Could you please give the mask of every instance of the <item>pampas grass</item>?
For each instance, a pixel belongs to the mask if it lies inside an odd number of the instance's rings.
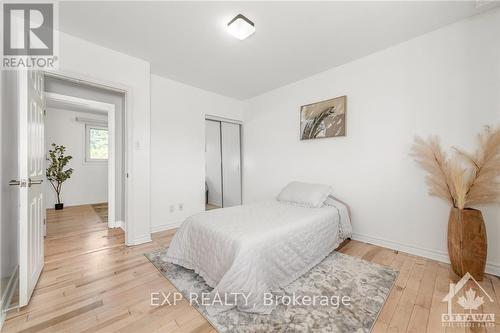
[[[426,181],[429,188],[429,194],[440,198],[455,206],[455,201],[450,177],[451,175],[449,161],[445,153],[442,149],[439,140],[437,136],[433,136],[426,140],[416,137],[415,142],[412,148],[412,155],[420,166],[427,172]]]
[[[477,205],[496,203],[500,205],[500,127],[493,129],[487,127],[478,137],[479,146],[473,154],[455,147],[453,155],[450,159],[442,149],[439,140],[436,136],[431,137],[426,140],[416,137],[411,154],[419,165],[427,172],[426,182],[429,187],[429,194],[441,198],[457,208],[462,209]]]

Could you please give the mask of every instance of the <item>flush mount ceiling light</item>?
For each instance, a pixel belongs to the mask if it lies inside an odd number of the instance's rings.
[[[228,33],[242,41],[247,38],[255,32],[255,27],[254,23],[242,14],[239,14],[231,20],[227,25],[227,29]]]

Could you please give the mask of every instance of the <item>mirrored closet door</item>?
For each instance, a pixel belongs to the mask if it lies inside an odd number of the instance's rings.
[[[241,125],[237,123],[223,121],[211,119],[206,119],[206,142],[205,146],[206,162],[205,197],[206,210],[211,209],[241,205],[241,144],[240,135]]]

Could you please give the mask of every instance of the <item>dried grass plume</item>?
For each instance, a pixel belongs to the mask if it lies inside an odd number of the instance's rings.
[[[411,154],[419,165],[427,172],[426,182],[429,187],[429,194],[441,198],[457,208],[462,209],[476,205],[496,203],[500,205],[500,126],[495,129],[488,127],[478,136],[479,146],[473,154],[455,147],[453,157],[449,159],[442,149],[439,140],[436,136],[431,137],[426,140],[416,137]]]

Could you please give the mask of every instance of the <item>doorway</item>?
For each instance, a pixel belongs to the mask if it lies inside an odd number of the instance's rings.
[[[129,138],[126,129],[126,107],[130,90],[126,88],[118,88],[56,73],[31,70],[27,71],[3,71],[0,76],[2,114],[0,118],[2,133],[0,144],[2,157],[1,188],[1,207],[2,215],[1,241],[2,247],[0,328],[7,310],[27,305],[42,273],[45,264],[79,256],[125,245],[127,215],[124,203],[127,197],[126,168],[126,149]],[[52,143],[65,147],[62,152],[73,157],[63,170],[74,167],[75,173],[66,175],[60,196],[65,204],[62,210],[55,210],[54,189],[46,176],[50,149],[56,150]],[[104,164],[104,180],[96,174],[82,176],[72,195],[68,181],[78,173],[84,174],[83,168],[87,165],[95,170]],[[80,203],[83,188],[94,190],[100,187],[104,188],[104,196],[89,205]],[[52,238],[47,227],[52,222],[56,236]],[[50,110],[54,112],[49,115],[54,122],[52,127],[45,122]],[[47,137],[59,131],[62,135],[61,140]],[[61,124],[62,118],[69,119],[71,124]],[[46,211],[47,206],[51,207],[50,214]],[[75,115],[68,111],[80,113]]]
[[[14,223],[19,227],[8,232],[13,241],[9,248],[18,248],[17,254],[4,270],[10,277],[5,289],[2,281],[2,320],[6,309],[13,306],[10,298],[18,301],[15,306],[20,307],[27,305],[43,270],[44,264],[125,245],[126,225],[125,205],[126,193],[125,168],[126,136],[125,115],[127,91],[52,72],[46,73],[39,71],[17,71],[10,75],[2,74],[2,108],[11,111],[2,118],[2,127],[16,139],[2,140],[2,153],[18,157],[8,159],[13,165],[1,164],[9,167],[6,173],[2,173],[2,193],[9,191],[9,196],[18,199],[18,204],[9,204],[12,215],[2,215],[2,220]],[[55,166],[55,174],[63,175],[57,179],[47,174],[49,166],[70,154],[72,159],[64,159],[64,167]],[[93,191],[99,192],[100,198],[89,199]],[[3,150],[8,144],[10,150]],[[53,231],[47,225],[54,226]],[[13,293],[17,284],[17,293]]]
[[[205,121],[205,146],[206,166],[205,189],[205,209],[208,210],[239,205],[242,203],[241,186],[241,125],[239,122],[207,117]]]
[[[48,154],[55,146],[63,146],[67,155],[72,157],[67,167],[72,169],[71,177],[62,186],[61,196],[56,195],[56,188],[48,178],[44,187],[46,214],[45,263],[93,251],[124,245],[125,241],[125,115],[125,93],[83,81],[50,74],[46,74],[44,82],[45,110],[45,147]],[[58,198],[64,201],[63,209],[55,210],[55,204],[59,202]],[[50,153],[47,164],[50,165]]]
[[[107,188],[107,201],[94,199],[92,193],[86,194],[91,204],[96,204],[95,209],[104,217],[106,209],[108,213],[108,227],[113,228],[121,227],[126,231],[126,217],[127,213],[125,205],[127,193],[127,179],[126,175],[127,163],[127,143],[128,139],[126,128],[127,119],[126,115],[127,91],[98,83],[83,78],[66,76],[57,73],[47,72],[45,76],[44,94],[58,107],[69,108],[75,112],[83,111],[88,113],[73,116],[73,125],[78,126],[77,132],[80,141],[84,140],[85,146],[79,144],[78,152],[81,156],[79,165],[83,165],[87,170],[95,172],[104,165],[107,166],[107,187],[102,178],[96,177],[91,183],[95,184],[96,189],[103,187]],[[97,145],[107,135],[109,142],[109,155],[106,162],[102,160],[102,152]],[[75,198],[75,203],[84,203],[81,198]]]
[[[116,218],[116,185],[116,158],[117,154],[116,143],[120,139],[117,135],[115,118],[116,111],[114,104],[102,102],[49,92],[45,92],[45,145],[48,156],[48,165],[52,165],[50,152],[62,146],[66,155],[72,157],[67,169],[71,168],[72,172],[67,184],[63,183],[64,191],[57,186],[57,182],[48,180],[45,186],[45,205],[48,210],[60,208],[64,209],[60,200],[64,200],[68,207],[90,205],[101,221],[111,228],[122,226]],[[63,193],[58,195],[57,190]]]

